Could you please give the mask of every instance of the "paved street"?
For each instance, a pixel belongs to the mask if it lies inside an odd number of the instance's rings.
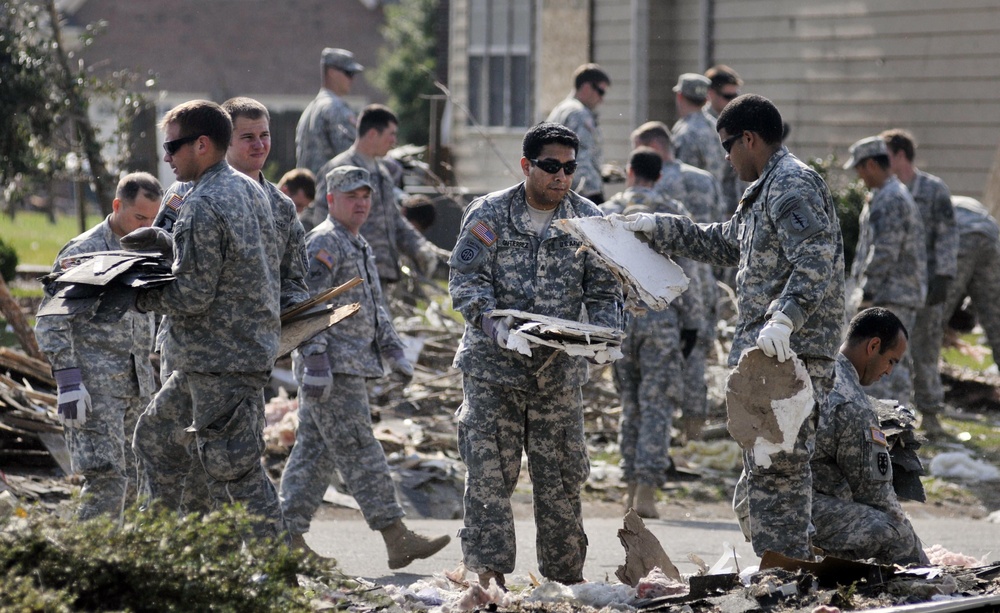
[[[334,556],[345,573],[382,583],[409,584],[420,578],[456,568],[461,559],[461,547],[455,534],[462,524],[460,520],[407,520],[407,525],[423,534],[434,535],[445,533],[453,536],[452,542],[432,559],[416,561],[401,571],[390,571],[386,564],[385,548],[380,534],[370,531],[360,518],[343,520],[316,519],[306,541],[320,553]],[[732,543],[741,557],[741,567],[759,562],[744,540],[735,519],[672,520],[647,520],[647,526],[657,537],[672,560],[682,573],[693,573],[697,569],[686,557],[693,552],[711,566],[721,556],[724,542]],[[966,518],[925,518],[912,521],[925,546],[938,543],[950,550],[978,557],[989,555],[987,561],[1000,560],[1000,525]],[[584,519],[590,544],[584,574],[587,580],[617,582],[613,572],[624,562],[624,551],[616,535],[622,525],[620,517]],[[528,582],[517,579],[532,573],[538,578],[534,544],[535,530],[531,520],[518,520],[516,524],[518,543],[517,567],[510,578],[517,583]]]

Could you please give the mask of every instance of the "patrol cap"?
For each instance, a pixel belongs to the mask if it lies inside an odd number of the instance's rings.
[[[366,187],[372,189],[369,172],[362,168],[348,165],[336,167],[326,175],[326,179],[329,192],[350,192],[362,187]]]
[[[708,90],[711,82],[708,78],[700,74],[694,73],[683,73],[678,78],[677,84],[671,90],[681,93],[685,97],[695,100],[705,100],[708,94]]]
[[[321,57],[321,64],[325,67],[333,67],[346,72],[355,73],[363,71],[364,67],[356,61],[352,52],[345,49],[337,48],[324,48]]]
[[[889,156],[888,149],[883,139],[877,136],[872,136],[859,140],[850,146],[849,151],[851,158],[842,167],[847,170],[852,169],[865,159],[881,155]]]

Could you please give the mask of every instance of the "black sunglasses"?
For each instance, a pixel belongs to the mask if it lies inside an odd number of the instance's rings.
[[[561,168],[568,176],[574,174],[578,165],[576,161],[570,161],[563,163],[553,159],[545,159],[541,160],[535,159],[529,159],[529,162],[536,166],[545,172],[553,175],[558,173]]]
[[[730,101],[734,99],[740,95],[740,93],[738,92],[732,93],[728,93],[718,92],[718,95],[722,98]]]
[[[168,141],[163,142],[163,148],[167,155],[173,156],[182,146],[195,141],[203,135],[200,134],[195,134]]]
[[[606,93],[606,88],[603,88],[597,85],[592,85],[593,89],[598,93],[600,97],[604,97]]]
[[[731,151],[733,144],[742,136],[744,132],[740,131],[726,139],[721,142],[723,148],[728,155]]]

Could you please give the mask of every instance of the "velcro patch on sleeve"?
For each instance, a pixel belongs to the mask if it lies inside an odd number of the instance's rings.
[[[883,431],[877,428],[873,427],[870,429],[871,435],[871,440],[875,443],[880,445],[884,447],[888,447],[886,436]]]
[[[486,252],[484,245],[471,237],[467,236],[451,251],[453,252],[449,261],[449,266],[460,272],[465,273],[472,269],[482,258]]]
[[[814,235],[822,229],[820,222],[817,218],[815,213],[807,203],[797,199],[791,203],[781,207],[778,223],[782,225],[787,233],[798,240],[803,240]]]
[[[166,206],[175,211],[179,210],[183,203],[183,198],[176,193],[172,193],[170,197],[166,202]]]
[[[327,268],[332,270],[334,266],[334,260],[332,256],[328,251],[324,249],[320,249],[315,255],[315,259],[324,264]]]
[[[488,247],[493,245],[497,241],[497,236],[488,225],[481,221],[479,221],[471,228],[470,232],[484,244]]]

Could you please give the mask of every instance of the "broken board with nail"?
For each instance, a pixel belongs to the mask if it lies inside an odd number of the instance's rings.
[[[652,310],[662,310],[688,288],[689,280],[680,267],[668,257],[657,252],[634,232],[625,229],[619,220],[600,217],[559,219],[560,227],[581,241],[585,247],[596,253],[619,278],[637,293],[639,298]]]
[[[593,357],[601,351],[616,353],[624,337],[624,333],[617,329],[510,309],[498,309],[491,312],[494,317],[512,317],[514,322],[510,327],[510,337],[508,341],[508,348],[530,356],[530,347],[541,345],[551,347],[575,356]]]

